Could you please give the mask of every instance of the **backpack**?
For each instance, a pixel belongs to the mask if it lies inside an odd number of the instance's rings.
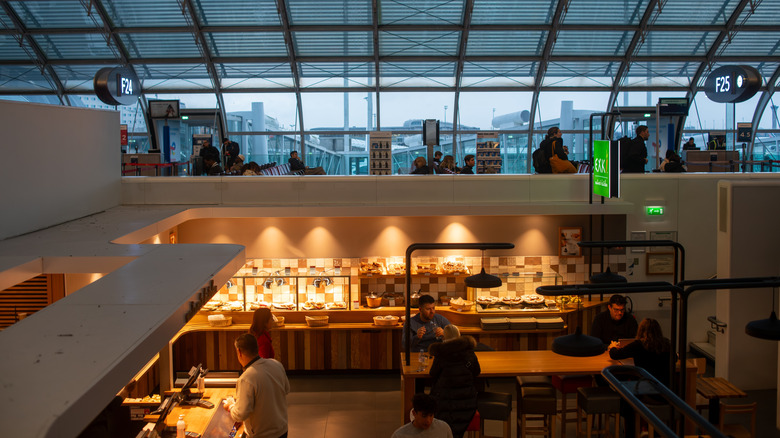
[[[620,159],[619,162],[621,172],[625,168],[630,150],[632,140],[629,136],[624,136],[618,140],[619,146]]]
[[[534,169],[536,173],[551,173],[551,167],[549,161],[541,147],[535,150],[532,154],[532,162]]]

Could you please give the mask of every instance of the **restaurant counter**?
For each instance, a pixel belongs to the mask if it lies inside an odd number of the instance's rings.
[[[175,430],[179,415],[184,415],[184,420],[186,424],[186,431],[195,432],[201,435],[205,432],[210,421],[218,415],[230,415],[222,408],[222,400],[226,399],[229,395],[235,396],[235,388],[210,388],[206,387],[204,394],[203,399],[209,401],[215,405],[211,408],[188,405],[179,405],[171,409],[165,420],[166,428],[172,428]],[[227,436],[234,421],[228,418],[217,418],[216,420],[222,425],[219,436]],[[146,415],[143,420],[152,423],[158,422],[158,416],[154,415]],[[123,405],[133,407],[134,403],[123,403]],[[235,435],[239,437],[242,429],[241,427]]]
[[[373,324],[373,317],[389,315],[402,316],[405,312],[405,307],[382,307],[377,309],[363,308],[352,310],[292,311],[273,311],[274,315],[284,317],[284,325],[270,330],[276,357],[288,371],[311,370],[400,370],[401,334],[403,325],[381,326]],[[603,309],[607,302],[599,300],[585,301],[579,307],[556,312],[545,311],[535,312],[497,312],[455,311],[446,306],[437,306],[436,312],[460,328],[461,333],[473,336],[480,342],[499,351],[550,350],[554,337],[574,332],[578,325],[587,333],[594,316]],[[237,336],[248,331],[253,312],[224,312],[225,317],[232,317],[232,325],[224,327],[212,327],[208,321],[209,312],[199,312],[179,332],[172,340],[172,366],[175,371],[187,371],[193,364],[202,363],[211,370],[237,370],[241,368],[235,357],[233,342]],[[479,324],[482,317],[562,317],[564,328],[528,330],[483,330]],[[304,317],[313,315],[329,315],[329,323],[322,327],[308,327]],[[413,308],[412,316],[418,312]]]

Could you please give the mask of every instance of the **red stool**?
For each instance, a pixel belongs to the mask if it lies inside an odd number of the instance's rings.
[[[480,416],[478,410],[473,417],[466,431],[469,437],[475,437],[479,435],[480,431]]]
[[[567,395],[572,394],[576,394],[578,389],[582,387],[593,387],[593,378],[589,375],[553,375],[551,381],[553,386],[562,394],[561,399],[562,400],[560,413],[561,417],[561,436],[566,437],[566,426],[567,422],[576,422],[576,418],[566,419],[568,412],[577,413],[577,407],[567,409]]]

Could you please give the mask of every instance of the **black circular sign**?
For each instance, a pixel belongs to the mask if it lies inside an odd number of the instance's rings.
[[[708,75],[704,85],[705,92],[708,98],[713,101],[722,103],[735,102],[742,102],[747,100],[754,96],[760,89],[762,82],[762,78],[758,70],[750,66],[740,65],[731,65],[717,68]]]
[[[106,67],[97,72],[94,79],[94,89],[96,94],[104,103],[112,105],[130,105],[135,103],[141,94],[141,87],[140,82],[135,74],[131,69],[123,67]]]

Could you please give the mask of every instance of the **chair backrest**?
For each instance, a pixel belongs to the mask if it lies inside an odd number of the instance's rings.
[[[720,415],[718,428],[729,435],[737,437],[746,436],[752,438],[756,438],[756,410],[757,404],[756,402],[748,404],[732,405],[721,402],[720,407]],[[746,435],[747,431],[741,424],[725,424],[725,416],[729,414],[750,414],[751,416],[749,435]]]
[[[699,376],[703,375],[706,371],[706,358],[695,358],[690,360],[696,365],[697,369],[697,370],[696,374]]]

